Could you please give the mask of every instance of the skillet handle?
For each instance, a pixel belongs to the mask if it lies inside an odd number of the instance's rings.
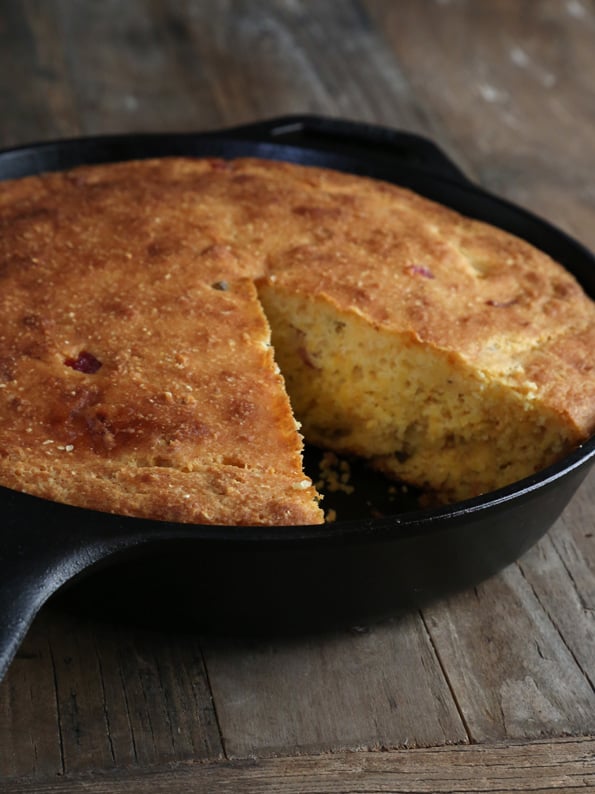
[[[53,503],[24,494],[1,488],[3,506],[7,507],[0,537],[0,681],[5,674],[32,622],[44,603],[64,584],[107,558],[161,536],[162,530],[156,522],[132,521],[123,518]]]
[[[47,600],[70,577],[63,574],[62,560],[58,553],[52,561],[30,560],[18,556],[14,549],[6,549],[3,543],[0,555],[0,681],[3,678],[19,647],[36,615]]]
[[[227,130],[226,134],[254,140],[266,140],[279,143],[327,150],[337,154],[365,157],[367,161],[386,162],[397,159],[401,164],[428,171],[435,175],[469,185],[474,184],[445,153],[431,141],[416,134],[361,122],[356,122],[313,115],[297,115],[262,121]]]
[[[7,559],[3,556],[0,561],[0,681],[3,678],[30,626],[35,616],[49,595],[36,580],[22,581],[19,564],[9,566]]]

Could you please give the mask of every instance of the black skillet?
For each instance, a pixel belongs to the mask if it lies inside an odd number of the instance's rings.
[[[354,494],[328,493],[325,504],[337,510],[338,521],[325,525],[269,528],[192,526],[121,517],[65,506],[0,488],[0,677],[4,674],[35,615],[46,600],[67,583],[75,585],[76,600],[124,610],[134,620],[186,621],[193,629],[253,633],[306,630],[335,625],[353,625],[393,613],[400,606],[416,604],[477,583],[514,561],[550,528],[585,477],[595,457],[595,437],[560,462],[531,477],[487,495],[444,508],[421,508],[415,492],[404,493],[354,462],[352,476]],[[406,186],[475,218],[483,219],[523,237],[563,263],[595,298],[595,258],[577,242],[529,213],[492,196],[469,181],[433,144],[415,135],[366,125],[309,116],[283,118],[215,133],[122,135],[30,145],[0,153],[0,180],[90,163],[169,155],[254,156],[325,166],[384,179]],[[316,480],[319,451],[307,449],[307,465]]]

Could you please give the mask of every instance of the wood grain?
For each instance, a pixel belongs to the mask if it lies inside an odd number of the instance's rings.
[[[588,686],[595,692],[595,510],[595,475],[591,475],[558,523],[544,540],[521,560],[519,566],[522,574],[532,589],[552,626],[552,630],[556,631]],[[588,726],[595,723],[595,708],[583,724],[585,732],[589,732]]]
[[[228,794],[235,791],[244,794],[369,794],[373,792],[389,794],[432,794],[460,792],[502,794],[529,792],[533,794],[584,792],[595,791],[595,739],[587,738],[521,745],[508,743],[492,746],[422,749],[392,752],[335,753],[327,756],[300,756],[291,758],[251,759],[239,762],[176,765],[165,768],[126,771],[117,775],[71,776],[59,782],[16,782],[5,784],[4,794],[66,794],[76,790],[96,794],[144,794],[149,790],[155,794],[183,791],[189,794]]]
[[[474,589],[423,610],[429,631],[472,740],[480,742],[508,738],[527,738],[592,733],[595,729],[595,691],[593,687],[593,655],[588,658],[592,635],[592,616],[578,619],[580,612],[570,596],[573,590],[572,581],[558,559],[551,540],[547,538],[523,557],[519,564],[511,566],[500,575]],[[590,621],[590,630],[580,643],[581,651],[572,650],[561,622],[564,613],[569,624],[568,633],[576,643],[579,631]],[[583,665],[577,663],[576,652],[584,654]],[[544,580],[547,570],[550,574],[546,586]],[[557,526],[551,533],[556,534],[562,529]]]
[[[424,746],[467,741],[467,735],[419,616],[413,613],[380,625],[355,628],[349,632],[326,634],[284,643],[206,643],[205,654],[227,757],[260,756],[291,751],[300,753],[342,748],[361,749],[379,749],[400,746]]]
[[[388,40],[416,98],[428,113],[428,128],[472,175],[496,192],[547,217],[595,248],[595,234],[591,220],[595,207],[592,173],[585,165],[595,160],[595,89],[590,78],[594,68],[595,6],[592,0],[565,2],[551,0],[523,3],[506,0],[478,3],[468,0],[452,2],[432,2],[365,0],[365,7]]]
[[[388,46],[382,42],[357,1],[319,2],[314,15],[310,4],[301,0],[210,2],[130,0],[108,0],[100,4],[84,0],[74,8],[69,0],[53,0],[51,6],[30,0],[22,5],[14,0],[0,10],[0,31],[5,30],[3,60],[10,67],[0,78],[0,91],[4,91],[11,114],[0,141],[6,146],[63,134],[95,134],[124,131],[201,130],[290,113],[321,113],[422,129],[421,113]],[[11,71],[18,68],[25,90],[15,97]]]
[[[33,22],[29,17],[25,4],[12,2],[3,4],[0,8],[0,55],[2,67],[0,71],[0,106],[2,110],[2,122],[0,126],[0,145],[7,146],[43,139],[77,134],[80,130],[69,108],[69,94],[66,83],[62,84],[59,67],[53,60],[53,46],[59,47],[59,37],[53,34],[52,15],[45,12]],[[44,41],[48,42],[44,49]]]
[[[109,768],[133,764],[148,765],[169,760],[216,758],[223,757],[218,726],[198,638],[167,634],[75,616],[70,612],[48,608],[35,623],[0,689],[0,771],[2,776],[65,774],[80,770]]]
[[[51,651],[44,622],[36,621],[26,637],[11,668],[9,675],[0,686],[0,777],[17,777],[23,775],[49,776],[62,774],[64,770],[61,745],[61,733]]]

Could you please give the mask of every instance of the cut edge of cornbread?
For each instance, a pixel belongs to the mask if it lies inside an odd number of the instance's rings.
[[[554,461],[574,447],[582,437],[572,418],[546,404],[536,384],[527,377],[482,371],[456,353],[425,344],[409,332],[381,330],[353,310],[341,310],[325,296],[302,296],[264,279],[259,283],[259,294],[271,327],[276,357],[285,379],[294,412],[300,421],[307,441],[343,453],[364,457],[385,474],[437,494],[445,503],[463,500],[520,480]]]

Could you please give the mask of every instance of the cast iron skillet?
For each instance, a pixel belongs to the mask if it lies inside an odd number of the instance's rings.
[[[394,494],[379,477],[356,465],[352,480],[357,488],[352,496],[328,494],[327,505],[337,507],[339,521],[322,526],[264,527],[193,526],[121,517],[66,506],[0,488],[0,676],[4,674],[30,624],[43,603],[66,583],[76,582],[77,599],[116,607],[139,619],[187,620],[196,628],[226,632],[300,631],[335,625],[352,625],[390,614],[403,605],[417,604],[479,582],[515,560],[550,528],[588,472],[595,454],[593,438],[560,462],[531,477],[484,496],[444,508],[420,509],[415,494]],[[531,214],[494,197],[470,182],[432,143],[414,135],[361,124],[308,116],[283,118],[215,133],[121,135],[31,145],[0,153],[0,179],[85,164],[166,155],[255,156],[330,167],[400,183],[471,216],[491,222],[522,237],[551,254],[577,276],[588,292],[595,297],[595,258],[577,242]],[[315,479],[318,451],[308,449],[307,460]]]

